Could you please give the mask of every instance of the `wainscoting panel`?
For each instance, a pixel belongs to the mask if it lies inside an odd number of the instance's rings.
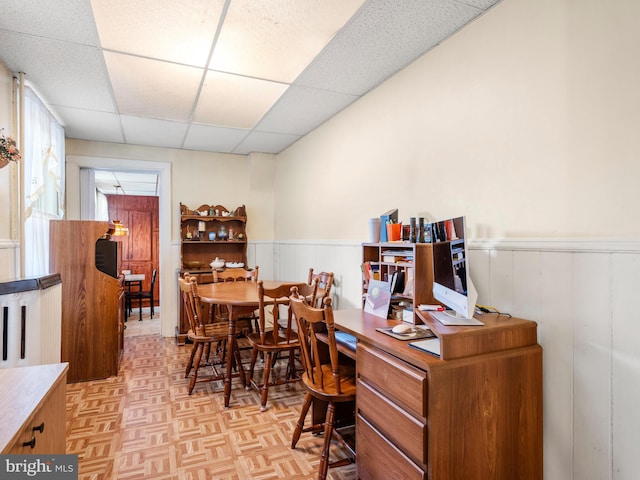
[[[611,381],[612,395],[612,427],[613,437],[612,460],[614,468],[614,478],[632,479],[640,472],[640,304],[640,254],[632,253],[624,254],[613,254],[611,265],[614,273],[611,286],[612,334],[611,346],[612,354],[611,358],[612,366]]]
[[[610,255],[606,253],[575,253],[574,258],[573,291],[574,295],[574,370],[573,375],[574,397],[574,478],[609,478],[611,463],[611,357],[611,327],[610,304],[611,273],[609,267]]]
[[[544,434],[544,472],[546,480],[635,480],[640,469],[640,306],[640,242],[554,240],[492,241],[470,242],[471,275],[479,294],[478,303],[495,306],[498,310],[538,322],[539,343],[543,346]],[[361,305],[361,244],[297,242],[275,242],[275,278],[304,278],[309,267],[333,271],[336,275],[336,308],[353,308]]]
[[[562,252],[541,252],[540,257],[540,295],[538,301],[539,312],[533,320],[538,321],[538,333],[539,343],[543,346],[544,428],[544,450],[545,478],[554,479],[572,479],[573,466],[573,417],[569,414],[573,409],[573,342],[573,302],[572,295],[567,295],[573,276],[573,255]]]
[[[313,267],[315,271],[330,271],[334,272],[333,304],[335,309],[357,308],[362,305],[361,301],[362,275],[361,271],[362,255],[362,248],[360,244],[292,242],[281,242],[276,245],[276,273],[275,278],[286,279],[307,279],[309,268]]]

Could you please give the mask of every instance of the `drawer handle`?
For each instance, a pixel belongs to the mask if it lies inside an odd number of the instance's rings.
[[[44,429],[44,423],[43,421],[40,425],[36,426],[34,426],[32,430],[33,432],[38,431],[41,433],[43,433]]]
[[[30,447],[31,449],[35,448],[36,443],[36,439],[35,436],[32,436],[31,440],[23,443],[23,447],[31,446]]]

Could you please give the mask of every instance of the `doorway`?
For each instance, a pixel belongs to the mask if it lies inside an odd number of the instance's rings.
[[[172,337],[175,333],[175,322],[167,312],[171,312],[177,309],[176,290],[172,284],[173,276],[171,241],[171,162],[155,162],[138,160],[68,155],[67,159],[67,219],[78,219],[85,218],[82,213],[87,202],[91,201],[91,195],[95,190],[95,184],[88,188],[81,175],[81,169],[92,169],[98,171],[152,174],[157,176],[158,218],[158,268],[159,302],[165,314],[159,318],[161,336]]]

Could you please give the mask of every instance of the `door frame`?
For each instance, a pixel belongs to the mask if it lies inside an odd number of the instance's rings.
[[[175,336],[176,317],[169,312],[177,312],[177,294],[173,287],[175,283],[175,271],[171,243],[171,162],[163,162],[116,158],[75,155],[66,155],[66,219],[80,219],[83,189],[80,179],[80,169],[85,168],[107,170],[137,172],[151,172],[159,174],[159,241],[160,299],[161,311],[166,313],[161,315],[161,335],[167,337]]]

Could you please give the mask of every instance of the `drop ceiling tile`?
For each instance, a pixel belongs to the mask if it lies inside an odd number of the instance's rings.
[[[250,0],[135,0],[3,0],[0,21],[0,58],[13,73],[21,71],[65,123],[68,137],[99,141],[174,144],[182,137],[185,148],[242,153],[259,152],[277,153],[348,105],[355,97],[366,93],[495,4],[499,0],[341,0],[273,0],[267,3]],[[239,84],[226,93],[219,90],[228,86],[212,73],[204,86],[204,69],[189,64],[203,65],[218,27],[220,35],[213,60],[218,75],[238,70]],[[199,123],[184,131],[173,122],[192,122],[196,116]],[[254,83],[263,76],[283,80],[275,83]],[[118,113],[128,114],[126,137]],[[100,40],[91,4],[99,15]],[[132,48],[134,54],[126,56],[113,51]],[[158,123],[147,124],[143,119],[155,117]],[[159,53],[156,47],[170,47],[166,53]],[[156,56],[170,60],[163,63],[152,58]],[[295,77],[290,93],[284,90]],[[257,122],[260,131],[248,132]],[[203,38],[201,45],[194,45],[195,38]]]
[[[364,0],[310,0],[255,2],[255,0],[235,0],[230,3],[211,61],[209,68],[216,70],[284,82],[291,83],[336,33],[360,7]]]
[[[156,118],[179,121],[188,121],[190,116],[203,72],[200,68],[191,67],[110,52],[104,54],[118,109],[121,114]]]
[[[123,143],[124,139],[119,116],[114,113],[94,111],[56,105],[51,106],[64,123],[65,137],[70,138],[84,140],[91,140],[114,143]]]
[[[211,71],[208,71],[194,116],[194,121],[198,123],[247,129],[252,128],[269,109],[287,88],[285,84]]]
[[[0,56],[9,69],[14,72],[24,72],[27,81],[41,80],[35,82],[35,86],[47,103],[108,112],[115,112],[115,107],[110,91],[108,78],[105,74],[103,58],[100,51],[92,47],[8,32],[0,30]]]
[[[139,172],[123,171],[102,170],[94,169],[95,184],[96,188],[106,194],[157,196],[159,192],[158,189],[158,174],[146,172],[144,173]],[[116,188],[117,185],[123,188]]]
[[[113,174],[119,183],[128,183],[133,182],[141,184],[145,183],[149,183],[154,184],[157,182],[158,174],[151,174],[142,172],[126,171],[114,171]]]
[[[122,115],[121,117],[125,136],[127,143],[141,145],[158,146],[172,148],[180,148],[188,126],[188,124],[184,123],[147,118]]]
[[[246,138],[233,152],[238,154],[247,155],[253,152],[267,153],[271,153],[275,154],[279,153],[299,139],[300,135],[294,135],[268,132],[252,131]]]
[[[297,86],[291,86],[282,96],[256,127],[259,130],[264,131],[303,135],[313,130],[357,99],[357,96]]]
[[[193,150],[224,152],[231,152],[248,135],[249,131],[241,129],[235,129],[196,124],[192,124],[188,132],[184,143],[183,148]]]
[[[296,79],[295,84],[359,95],[363,94],[381,83],[457,30],[482,12],[480,9],[452,0],[408,0],[401,2],[391,2],[384,0],[370,0],[349,23],[349,28],[340,32],[307,69]]]
[[[77,43],[89,46],[98,46],[98,40],[97,33],[93,21],[85,21],[91,18],[92,13],[89,3],[85,0],[47,0],[45,4],[40,0],[1,0],[0,30],[10,30],[42,38],[48,38]]]
[[[101,44],[104,49],[121,52],[205,68],[224,4],[224,0],[182,0],[178,2],[166,0],[91,0]]]

